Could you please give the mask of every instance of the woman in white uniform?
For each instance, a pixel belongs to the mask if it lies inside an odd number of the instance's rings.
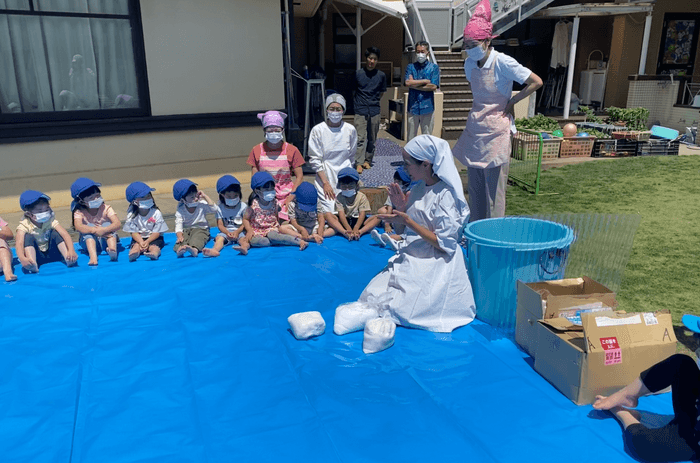
[[[542,79],[511,57],[493,50],[491,43],[492,36],[491,7],[488,0],[482,0],[477,6],[464,31],[464,43],[468,56],[464,66],[466,78],[470,82],[473,95],[473,106],[470,112],[465,129],[453,149],[454,156],[467,167],[469,200],[472,221],[505,216],[505,198],[511,149],[511,133],[515,133],[514,116],[514,105],[527,97],[542,86]],[[512,97],[513,81],[527,86]]]
[[[389,260],[388,264],[368,285],[360,296],[360,301],[375,304],[380,303],[379,309],[388,310],[396,323],[403,326],[438,332],[449,332],[472,321],[475,315],[475,303],[461,248],[459,244],[460,231],[469,216],[469,209],[464,196],[462,184],[454,163],[449,145],[445,140],[429,135],[420,135],[409,142],[403,150],[404,168],[416,183],[407,196],[397,183],[391,184],[389,192],[394,208],[394,213],[382,215],[382,219],[406,228],[406,237],[398,252]]]
[[[346,102],[342,95],[336,93],[328,96],[326,100],[327,120],[314,126],[310,132],[308,144],[309,152],[309,164],[316,173],[315,185],[318,193],[318,197],[325,213],[335,213],[335,197],[339,192],[337,175],[340,170],[346,167],[353,167],[357,146],[357,132],[353,125],[342,122],[342,117],[346,109]]]

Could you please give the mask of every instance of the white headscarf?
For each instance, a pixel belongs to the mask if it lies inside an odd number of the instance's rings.
[[[411,157],[420,161],[427,161],[431,163],[433,172],[453,190],[456,199],[458,203],[457,205],[462,215],[469,216],[469,209],[464,195],[462,182],[454,162],[451,149],[448,142],[440,138],[430,135],[419,135],[414,138],[405,145],[404,149]]]
[[[335,103],[339,103],[342,107],[344,113],[346,110],[346,101],[342,95],[338,93],[336,93],[329,95],[326,99],[325,104],[325,108],[328,108],[329,105],[335,102]]]

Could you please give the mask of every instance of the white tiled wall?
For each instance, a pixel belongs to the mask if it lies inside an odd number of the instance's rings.
[[[683,133],[687,127],[700,118],[700,109],[679,107],[673,107],[676,102],[680,83],[667,81],[630,81],[626,108],[644,107],[650,111],[648,125],[659,125],[676,129]]]

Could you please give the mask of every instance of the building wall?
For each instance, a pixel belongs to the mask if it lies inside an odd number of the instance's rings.
[[[142,0],[141,4],[150,95],[154,115],[167,115],[246,111],[284,107],[284,97],[279,0],[207,0],[199,3],[182,0]],[[55,141],[1,144],[0,151],[3,167],[0,176],[0,203],[17,205],[16,197],[24,190],[31,188],[49,192],[67,189],[76,177],[89,176],[105,185],[127,184],[134,180],[151,181],[227,172],[245,175],[249,170],[245,160],[252,146],[262,140],[260,127],[248,127],[133,134]],[[1,201],[9,196],[12,201]]]
[[[668,80],[658,81],[648,81],[631,81],[628,94],[626,108],[643,107],[650,111],[648,125],[659,125],[676,129],[681,133],[685,133],[685,128],[700,120],[700,111],[696,108],[674,106],[680,85],[677,81],[672,83]]]
[[[580,81],[581,72],[587,69],[589,55],[596,50],[600,50],[606,59],[610,56],[613,25],[613,17],[603,17],[591,18],[585,17],[580,20],[579,31],[579,36],[577,44],[576,61],[574,67],[574,78],[572,87],[577,95],[581,96],[579,85]],[[591,60],[599,60],[603,59],[600,53],[596,52],[591,55]]]
[[[644,14],[616,16],[613,33],[613,42],[611,46],[611,63],[619,71],[611,74],[608,79],[608,86],[606,92],[606,106],[624,106],[629,86],[628,75],[638,74],[638,69],[644,30]],[[662,39],[663,21],[665,13],[700,12],[700,2],[684,0],[658,0],[654,5],[648,50],[646,59],[645,74],[656,75],[656,66]],[[696,80],[700,78],[700,47],[698,47],[695,63],[694,76]]]

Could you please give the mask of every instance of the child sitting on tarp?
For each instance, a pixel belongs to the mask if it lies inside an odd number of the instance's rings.
[[[280,205],[276,198],[275,182],[273,176],[266,172],[256,172],[251,179],[251,187],[252,191],[248,201],[248,206],[242,219],[247,233],[234,248],[245,255],[251,247],[267,247],[273,245],[298,245],[301,251],[307,248],[308,243],[297,236],[292,235],[296,232],[291,225],[287,224],[280,225],[279,218]]]
[[[129,246],[129,261],[133,262],[142,254],[155,261],[160,257],[161,251],[165,244],[163,235],[168,229],[161,212],[155,203],[151,192],[156,190],[142,182],[138,181],[130,184],[126,189],[126,199],[130,203],[123,230],[131,234],[132,240]]]
[[[13,234],[7,223],[0,216],[0,269],[4,276],[6,282],[9,282],[17,280],[17,276],[13,274],[12,258],[12,254],[9,246],[7,242],[8,241],[13,239]]]
[[[21,263],[25,273],[38,273],[40,266],[47,263],[63,260],[69,268],[77,265],[77,257],[71,237],[55,218],[54,214],[50,206],[50,197],[40,191],[28,190],[20,195],[20,206],[25,212],[25,217],[19,224],[16,231],[15,245],[17,256]]]
[[[210,248],[204,248],[203,252],[205,256],[212,257],[220,256],[220,252],[226,245],[238,243],[239,237],[245,230],[243,223],[243,216],[248,206],[241,199],[242,195],[239,181],[233,175],[224,175],[218,179],[216,186],[217,192],[219,195],[219,202],[216,215],[219,232],[215,239],[214,247]]]
[[[384,247],[388,245],[396,252],[398,249],[399,242],[403,239],[402,235],[394,230],[389,222],[383,222],[385,233],[381,234],[376,230],[372,230],[371,235],[373,239],[379,246]],[[403,167],[399,166],[396,170],[393,177],[394,183],[400,187],[404,194],[407,194],[413,184],[410,177]],[[388,196],[384,206],[380,207],[377,212],[379,214],[390,214],[394,211],[390,196]],[[400,228],[400,225],[395,228]]]
[[[358,191],[359,185],[359,176],[356,170],[350,167],[347,167],[340,170],[338,174],[338,187],[341,191],[336,198],[335,207],[336,207],[337,217],[332,213],[326,213],[326,218],[330,226],[338,233],[344,236],[349,240],[358,240],[364,234],[368,233],[380,224],[380,220],[376,217],[368,217],[371,207],[368,199],[364,193]]]
[[[100,184],[88,178],[81,177],[75,180],[71,186],[71,195],[73,199],[71,206],[74,229],[79,232],[79,243],[84,252],[88,253],[90,266],[98,266],[98,256],[102,251],[106,251],[112,261],[116,261],[118,257],[118,248],[119,240],[117,232],[121,227],[121,223],[111,206],[105,204],[99,188]]]
[[[318,200],[318,195],[315,186],[308,182],[302,182],[293,193],[293,198],[288,205],[288,213],[291,225],[296,229],[300,237],[306,241],[314,241],[318,244],[322,243],[324,238],[335,235],[335,231],[331,228],[327,226],[322,207]]]
[[[177,181],[173,187],[173,196],[179,203],[175,215],[175,223],[176,241],[174,249],[178,257],[183,257],[185,253],[189,253],[192,257],[196,257],[210,239],[210,230],[207,218],[208,214],[216,213],[217,207],[206,194],[198,189],[196,184],[186,178]]]

